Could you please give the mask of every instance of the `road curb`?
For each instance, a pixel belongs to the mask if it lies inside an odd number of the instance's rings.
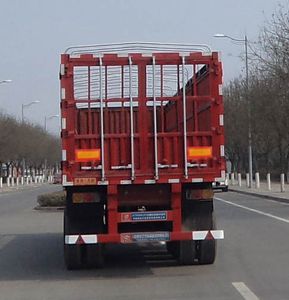
[[[35,209],[33,210],[42,211],[50,211],[52,212],[55,211],[53,212],[58,211],[63,211],[64,209],[65,208],[61,206],[53,207],[41,206],[37,206],[33,208]]]
[[[278,197],[271,195],[260,194],[252,192],[242,191],[235,189],[229,188],[229,191],[238,193],[248,195],[254,196],[256,197],[270,199],[278,202],[289,203],[289,199],[283,198]]]
[[[4,187],[0,188],[0,195],[3,194],[8,194],[14,192],[21,192],[26,190],[33,189],[44,186],[45,184],[33,184],[29,185],[21,185],[13,187]]]

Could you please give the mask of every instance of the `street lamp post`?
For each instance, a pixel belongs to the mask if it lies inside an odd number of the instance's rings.
[[[253,181],[252,152],[252,143],[251,122],[251,107],[249,99],[249,77],[248,56],[248,39],[246,34],[243,39],[239,39],[223,34],[215,34],[214,37],[219,38],[227,38],[233,41],[241,42],[244,43],[245,51],[245,60],[246,80],[246,94],[248,105],[247,104],[248,116],[248,152],[249,172],[249,186],[251,189],[253,185]]]
[[[53,119],[53,118],[57,118],[60,116],[58,115],[53,115],[49,116],[45,116],[45,120],[44,125],[45,131],[47,131],[47,121]]]
[[[22,104],[22,123],[24,123],[24,109],[30,107],[31,105],[40,103],[40,101],[36,100],[37,101],[33,101],[31,102],[26,104]]]

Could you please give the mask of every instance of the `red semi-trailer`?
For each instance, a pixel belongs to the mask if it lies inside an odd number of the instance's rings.
[[[223,239],[224,231],[215,229],[212,183],[225,179],[224,138],[222,89],[222,67],[217,53],[202,45],[187,45],[148,43],[126,43],[120,44],[69,47],[61,57],[60,76],[61,83],[62,151],[62,183],[67,193],[67,198],[64,216],[64,255],[67,268],[72,269],[88,266],[102,267],[106,243],[166,242],[168,251],[183,264],[211,264],[215,261],[216,239]]]

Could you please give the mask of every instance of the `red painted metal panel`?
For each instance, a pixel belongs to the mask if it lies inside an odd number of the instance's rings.
[[[100,243],[129,243],[133,242],[131,238],[132,233],[124,233],[122,234],[98,234],[97,236],[99,244]],[[171,241],[186,240],[192,240],[192,232],[190,231],[176,231],[174,232],[169,232],[169,239],[167,239]],[[127,239],[125,239],[125,236],[127,236]],[[154,232],[151,233],[154,234]]]
[[[202,178],[206,181],[211,182],[220,175],[225,166],[224,158],[220,156],[220,146],[224,144],[223,127],[219,124],[220,116],[223,112],[222,95],[219,95],[219,86],[222,82],[222,69],[216,52],[209,56],[204,56],[198,52],[192,52],[185,59],[186,76],[184,88],[182,81],[182,59],[179,53],[154,53],[156,70],[155,81],[156,121],[153,114],[152,66],[153,62],[152,57],[143,57],[140,53],[129,54],[132,62],[130,78],[129,57],[120,57],[116,54],[104,54],[101,60],[91,54],[83,54],[78,57],[70,56],[66,54],[62,55],[61,62],[65,68],[65,72],[61,77],[61,87],[64,92],[61,101],[62,118],[66,119],[66,128],[62,128],[62,146],[66,153],[66,159],[63,163],[63,174],[67,176],[67,181],[75,182],[74,178],[81,177],[95,177],[97,182],[101,180],[101,172],[104,167],[105,180],[118,185],[121,180],[130,180],[133,167],[136,173],[132,183],[144,183],[144,180],[156,179],[156,183],[168,182],[169,179],[177,178],[182,182],[190,182],[195,178]],[[186,110],[187,146],[213,146],[213,158],[192,161],[188,161],[188,178],[184,176],[185,163],[184,158],[184,132],[182,94],[183,87],[186,91]],[[100,94],[101,90],[103,97],[104,154],[104,166],[99,162],[77,162],[75,156],[75,149],[92,149],[101,148],[101,105]],[[154,122],[156,122],[158,176],[156,176],[154,133]],[[130,105],[133,105],[133,126],[134,136],[132,150]],[[100,87],[100,74],[102,74],[102,84]],[[134,162],[131,161],[134,154]]]

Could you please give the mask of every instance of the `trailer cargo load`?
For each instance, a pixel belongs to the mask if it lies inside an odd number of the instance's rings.
[[[217,52],[211,52],[207,46],[148,43],[127,43],[123,44],[98,45],[71,47],[61,56],[60,77],[61,81],[62,153],[62,183],[67,193],[67,198],[64,216],[64,250],[66,266],[71,269],[87,266],[102,266],[106,243],[166,242],[168,251],[183,264],[211,264],[215,261],[216,239],[223,239],[224,231],[215,229],[212,182],[225,180],[224,137],[222,89],[222,67]]]

